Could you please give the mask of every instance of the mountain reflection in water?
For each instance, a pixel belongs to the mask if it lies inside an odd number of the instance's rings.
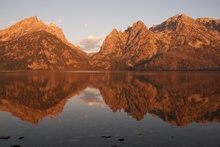
[[[20,118],[24,121],[30,122],[36,124],[46,116],[54,117],[63,111],[65,105],[68,99],[83,92],[86,88],[87,91],[81,101],[88,103],[88,105],[98,104],[103,105],[107,105],[114,112],[123,110],[128,114],[138,121],[143,119],[147,113],[154,115],[169,123],[180,126],[185,126],[192,122],[206,123],[209,122],[220,122],[220,76],[219,72],[167,72],[155,73],[133,72],[49,72],[26,72],[10,73],[2,72],[0,75],[0,110],[8,112],[15,116]],[[103,100],[96,100],[97,93],[93,93],[93,90],[89,91],[87,89],[96,89],[95,91],[101,94]]]

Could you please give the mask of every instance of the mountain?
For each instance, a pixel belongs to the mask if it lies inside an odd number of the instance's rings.
[[[132,27],[128,27],[124,32],[118,31],[115,29],[108,35],[104,41],[100,51],[96,54],[92,56],[92,64],[98,68],[109,70],[220,70],[220,34],[219,30],[220,26],[220,20],[216,20],[208,18],[200,18],[195,20],[187,15],[183,14],[171,17],[164,22],[158,25],[154,25],[149,30],[143,22],[139,21],[133,24]]]
[[[79,70],[90,69],[89,58],[85,52],[81,48],[77,47],[72,44],[68,43],[61,29],[53,24],[46,25],[41,21],[38,20],[37,17],[32,17],[25,19],[6,29],[0,31],[0,69],[5,70]]]

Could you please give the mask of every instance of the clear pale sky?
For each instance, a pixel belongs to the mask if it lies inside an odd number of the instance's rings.
[[[135,22],[139,20],[143,21],[149,28],[154,24],[159,24],[161,23],[170,17],[175,15],[184,13],[189,16],[195,19],[201,17],[210,17],[216,19],[220,19],[220,0],[0,0],[0,30],[8,27],[14,23],[28,17],[36,16],[45,23],[52,22],[61,27],[68,41],[76,45],[79,45],[88,52],[98,50],[100,45],[105,37],[107,35],[111,32],[113,28],[124,31],[127,27],[132,25]]]

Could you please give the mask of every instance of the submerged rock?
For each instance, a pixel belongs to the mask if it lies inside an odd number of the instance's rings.
[[[9,147],[20,147],[20,145],[12,145]]]
[[[119,138],[118,141],[124,141],[124,138]]]
[[[6,140],[10,138],[10,136],[0,136],[0,139],[5,139]]]
[[[101,138],[111,138],[113,136],[101,136]]]
[[[23,136],[21,137],[17,138],[20,140],[21,140],[25,137]]]

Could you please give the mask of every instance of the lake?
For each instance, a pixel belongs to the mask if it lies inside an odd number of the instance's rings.
[[[23,147],[62,147],[105,147],[134,147],[138,146],[149,147],[163,146],[176,147],[194,147],[220,147],[220,72],[66,72],[35,71],[31,72],[0,72],[0,147],[8,147],[12,145],[19,145]]]

